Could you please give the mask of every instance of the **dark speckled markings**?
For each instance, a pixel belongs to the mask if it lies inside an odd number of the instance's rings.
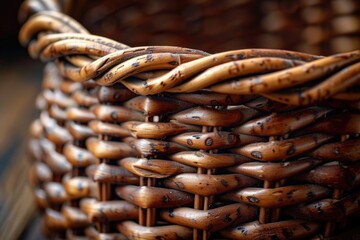
[[[253,196],[247,196],[248,201],[251,203],[258,203],[261,201],[259,199]]]
[[[146,57],[146,61],[150,62],[153,61],[153,57],[152,54],[147,54]]]
[[[315,196],[315,194],[311,191],[310,190],[307,194],[307,198],[310,200],[314,198]]]
[[[184,189],[185,188],[184,183],[177,181],[179,182],[174,182],[176,186],[180,189]]]
[[[224,221],[227,223],[231,222],[232,221],[232,217],[231,219],[230,214],[227,214],[225,217]]]
[[[237,229],[236,230],[240,231],[242,235],[246,236],[248,232],[247,228],[244,226],[239,226],[235,228]]]
[[[111,112],[111,116],[113,120],[116,120],[118,116],[117,113],[118,112],[113,111],[115,112]]]
[[[261,129],[263,130],[264,128],[264,123],[259,121],[259,122],[256,123],[260,128]]]
[[[205,141],[205,145],[207,146],[211,146],[213,143],[213,139],[209,137],[209,139],[208,137]]]
[[[226,187],[230,185],[228,183],[225,179],[221,179],[220,181],[222,185]]]
[[[287,150],[286,154],[288,155],[292,155],[296,152],[296,148],[295,145],[291,145],[289,149]]]
[[[173,209],[169,209],[168,212],[169,217],[174,217],[175,215],[174,214],[174,210]]]
[[[84,190],[83,182],[81,181],[79,181],[77,187],[80,192],[83,190]]]
[[[169,196],[165,195],[162,197],[162,202],[166,203],[169,202],[170,199]]]
[[[179,64],[179,63],[175,61],[171,61],[167,63],[173,66],[178,66]]]
[[[320,202],[319,202],[314,205],[314,206],[318,213],[322,215],[323,213],[324,215],[324,210],[322,209],[322,205],[324,205]]]
[[[252,156],[258,159],[262,159],[262,153],[258,151],[252,151],[251,154]]]
[[[139,66],[139,62],[134,62],[133,64],[132,62],[132,67],[136,68],[137,67]]]

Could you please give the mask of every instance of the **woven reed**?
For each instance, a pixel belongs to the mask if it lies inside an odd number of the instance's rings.
[[[356,220],[360,210],[360,91],[360,75],[359,25],[352,21],[360,9],[357,1],[302,1],[284,10],[284,1],[270,1],[260,7],[260,1],[213,1],[190,1],[186,6],[179,1],[165,3],[158,1],[144,3],[123,1],[112,10],[106,6],[114,6],[112,1],[73,5],[31,0],[22,5],[21,18],[26,21],[20,33],[20,42],[28,47],[30,56],[47,62],[44,73],[43,89],[37,100],[40,116],[31,126],[30,154],[34,161],[30,174],[37,203],[44,214],[44,233],[51,238],[85,239],[333,239],[358,225]],[[122,39],[136,45],[156,42],[200,48],[220,52],[211,54],[195,49],[165,46],[130,47],[108,38],[92,35],[76,21],[59,10],[76,16],[106,35],[112,28],[104,26],[111,12],[124,11],[121,31],[113,31]],[[248,49],[223,51],[237,43],[240,47],[258,43],[261,39],[274,47],[311,50],[316,53],[356,50],[326,57],[291,51],[270,49]],[[300,32],[318,32],[318,25],[336,25],[324,35],[304,34],[309,38],[281,37]],[[254,28],[259,21],[254,15],[275,21],[264,30]],[[219,17],[235,19],[232,26],[216,22]],[[178,23],[179,12],[183,13],[187,29]],[[305,22],[292,22],[291,16],[300,14]],[[358,237],[360,233],[355,229],[345,238]],[[245,31],[231,31],[242,26]],[[331,6],[332,11],[323,13]],[[283,20],[276,25],[278,17]],[[96,19],[94,11],[100,14]]]

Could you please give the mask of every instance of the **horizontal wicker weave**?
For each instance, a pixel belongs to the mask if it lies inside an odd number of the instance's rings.
[[[41,114],[31,127],[30,154],[33,162],[30,174],[37,204],[43,212],[45,235],[53,239],[155,239],[257,239],[360,239],[360,62],[358,13],[360,8],[358,1],[301,1],[297,4],[286,4],[282,1],[187,1],[186,5],[178,1],[107,1],[71,4],[67,1],[28,0],[21,7],[20,16],[24,23],[19,35],[20,42],[28,48],[30,56],[46,62],[42,91],[36,102]],[[325,56],[275,49],[246,49],[223,51],[234,46],[258,46],[259,41],[266,47],[277,47],[328,54],[345,50],[349,51]],[[131,47],[105,37],[91,34],[75,20],[62,12],[75,16],[99,34],[111,34],[135,46],[161,43],[165,45]],[[118,30],[111,26],[108,16],[120,21]],[[301,40],[294,36],[300,29],[309,29]],[[217,53],[210,54],[201,50],[169,46],[173,45],[194,47]],[[291,16],[300,14],[305,22],[293,22]],[[317,25],[330,23],[336,27],[323,29]],[[239,19],[228,26],[227,18]],[[252,15],[268,17],[256,20]],[[182,15],[185,22],[176,21]],[[243,26],[244,31],[232,31]],[[315,35],[326,29],[326,34]]]

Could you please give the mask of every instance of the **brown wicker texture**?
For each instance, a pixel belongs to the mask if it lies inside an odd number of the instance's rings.
[[[30,56],[48,62],[44,74],[43,90],[37,101],[41,116],[31,126],[30,152],[34,162],[30,173],[37,203],[44,212],[44,231],[49,238],[84,239],[284,239],[359,239],[360,185],[360,59],[358,22],[335,24],[338,18],[352,19],[359,10],[357,1],[303,1],[284,10],[284,1],[270,1],[258,6],[259,1],[189,1],[186,6],[179,1],[133,1],[121,1],[110,15],[105,7],[117,5],[112,1],[105,1],[100,5],[95,3],[70,5],[65,2],[28,0],[22,7],[22,19],[27,19],[20,33],[20,42],[28,47]],[[202,49],[225,49],[237,43],[241,46],[265,39],[264,31],[248,27],[265,21],[254,17],[259,15],[271,19],[268,31],[288,38],[268,42],[284,48],[303,46],[316,52],[336,51],[348,48],[355,50],[326,57],[282,50],[264,49],[244,49],[210,54],[200,50],[167,46],[130,47],[107,38],[93,35],[72,18],[60,12],[61,9],[80,18],[85,17],[93,27],[97,27],[95,9],[100,13],[98,23],[109,23],[101,14],[113,17],[121,10],[125,13],[119,21],[126,25],[115,32],[127,43],[140,43],[167,42],[185,46],[190,42]],[[334,24],[336,32],[327,32],[326,37],[316,35],[317,24]],[[312,40],[293,37],[290,33],[298,31],[296,27],[305,31]],[[294,25],[290,18],[299,14],[311,25],[298,23]],[[283,19],[284,28],[274,28],[280,13],[288,17]],[[232,25],[217,23],[219,17],[236,19]],[[183,27],[174,16],[182,13],[187,25]],[[243,23],[245,31],[234,32],[230,29],[239,28]],[[326,11],[319,6],[332,6],[333,11]],[[105,32],[112,29],[100,24]],[[87,10],[82,13],[76,10],[82,7]],[[235,34],[222,35],[222,31]],[[200,15],[190,14],[200,10]],[[342,41],[349,42],[345,48]]]
[[[46,1],[31,0],[29,4],[24,5],[21,12],[21,18],[24,19],[32,13],[44,10],[61,10],[71,16],[75,16],[88,29],[95,34],[126,42],[131,46],[162,45],[180,46],[216,52],[242,48],[273,48],[293,50],[315,54],[331,54],[354,50],[360,48],[359,25],[360,3],[356,0],[272,0],[268,1],[258,0],[195,0],[173,1],[153,0],[149,1],[133,0],[106,0],[100,1],[90,0],[86,1],[82,0],[75,1],[67,0],[58,1],[54,0]]]

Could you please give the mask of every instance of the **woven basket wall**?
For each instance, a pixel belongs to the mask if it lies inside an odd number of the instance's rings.
[[[359,2],[355,0],[308,1],[200,1],[51,1],[27,0],[20,8],[20,18],[24,23],[19,35],[20,42],[28,48],[30,56],[45,61],[43,87],[36,104],[41,113],[31,126],[30,156],[33,162],[30,174],[37,204],[43,213],[43,229],[46,236],[53,239],[195,239],[360,239],[360,47]]]

